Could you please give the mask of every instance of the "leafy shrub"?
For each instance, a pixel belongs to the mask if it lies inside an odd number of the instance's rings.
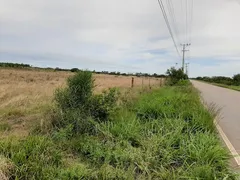
[[[191,85],[190,81],[188,80],[182,80],[184,79],[180,80],[175,84],[178,86],[187,86]]]
[[[67,80],[67,88],[63,89],[59,89],[56,91],[55,98],[57,104],[60,109],[64,111],[65,110],[77,108],[84,108],[93,94],[94,82],[93,78],[92,77],[92,73],[88,71],[83,71],[79,72],[75,75],[71,77]]]
[[[96,119],[102,121],[103,121],[107,120],[111,113],[115,112],[117,108],[116,106],[116,102],[118,98],[119,94],[119,93],[116,88],[111,88],[113,89],[109,89],[109,91],[103,91],[103,93],[101,94],[96,95],[92,96],[92,97],[89,104],[90,115]]]
[[[240,74],[237,74],[233,76],[233,80],[235,85],[239,85],[240,87]]]
[[[74,72],[76,72],[81,71],[77,68],[73,68],[69,71]]]
[[[108,120],[110,116],[116,109],[116,104],[118,97],[118,93],[117,89],[110,89],[107,91],[105,91],[101,94],[95,95],[93,94],[94,86],[94,81],[92,77],[92,73],[87,71],[81,71],[76,74],[68,79],[66,88],[57,90],[55,95],[55,99],[57,106],[56,112],[56,116],[53,121],[54,126],[58,128],[65,128],[69,125],[72,125],[73,134],[85,133],[90,132],[94,132],[94,121],[104,121]]]
[[[188,79],[188,76],[184,73],[182,69],[176,69],[173,67],[169,69],[168,69],[166,73],[168,75],[168,79],[167,84],[170,85],[174,85],[180,81],[180,80],[184,80]]]

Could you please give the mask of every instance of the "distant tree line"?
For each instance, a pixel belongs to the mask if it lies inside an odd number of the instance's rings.
[[[20,63],[22,64],[18,63],[10,63],[0,62],[0,67],[4,67],[17,68],[25,68],[32,67],[28,64],[26,64]]]
[[[0,62],[0,67],[18,68],[31,68],[47,70],[54,71],[61,71],[74,72],[83,71],[77,68],[68,69],[56,67],[57,68],[46,67],[48,68],[33,67],[30,65],[29,64],[9,63]],[[93,70],[92,73],[101,74],[113,75],[120,76],[131,76],[144,77],[148,77],[163,78],[167,76],[163,74],[162,74],[152,73],[154,74],[144,73],[140,73],[142,72],[136,73],[124,73],[118,72],[112,71],[114,72],[104,71],[97,71]]]
[[[167,76],[163,74],[159,74],[155,73],[153,74],[145,73],[127,73],[115,72],[101,71],[102,72],[93,71],[94,73],[99,74],[105,74],[112,75],[121,76],[119,75],[124,76],[130,76],[145,77],[154,77],[158,78],[162,77],[166,77]]]
[[[240,86],[240,74],[238,74],[234,75],[231,79],[231,77],[220,76],[206,77],[208,76],[201,77],[197,77],[196,80],[207,81],[205,82],[216,83],[228,85],[233,85]]]

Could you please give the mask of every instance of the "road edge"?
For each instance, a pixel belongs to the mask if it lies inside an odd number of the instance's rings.
[[[233,158],[237,164],[237,167],[235,168],[239,168],[240,166],[240,156],[234,147],[231,143],[229,139],[228,139],[226,135],[220,126],[217,122],[216,119],[215,119],[214,123],[221,137],[229,150],[232,155]]]
[[[240,167],[240,154],[238,154],[238,153],[226,135],[220,126],[217,122],[219,122],[216,120],[218,120],[216,116],[214,119],[214,123],[218,132],[220,135],[225,144],[230,152],[232,156],[232,157],[237,165],[233,168],[239,169]],[[204,100],[204,99],[201,95],[201,91],[196,88],[192,82],[191,81],[192,86],[199,92],[200,98],[202,102],[202,103],[207,110],[208,108],[208,107]],[[201,83],[205,83],[207,82],[203,82]]]

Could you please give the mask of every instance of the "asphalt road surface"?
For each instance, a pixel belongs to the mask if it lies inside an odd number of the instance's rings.
[[[217,107],[217,108],[221,108],[220,117],[217,121],[218,121],[219,126],[220,126],[230,142],[237,152],[239,155],[240,153],[240,92],[220,87],[197,81],[191,81],[196,88],[201,92],[201,95],[204,101],[208,104],[214,103]]]

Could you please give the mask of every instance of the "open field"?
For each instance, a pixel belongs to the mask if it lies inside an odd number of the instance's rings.
[[[0,129],[4,129],[0,132],[6,135],[10,133],[20,135],[27,135],[29,129],[36,121],[40,121],[44,116],[44,111],[51,106],[52,99],[56,88],[65,86],[67,78],[75,74],[74,73],[68,72],[57,72],[37,70],[6,69],[0,68],[0,122],[1,120]],[[95,92],[98,93],[105,89],[113,87],[126,88],[132,87],[131,86],[132,77],[121,76],[103,75],[94,75],[96,88],[95,87]],[[142,87],[142,82],[144,86],[149,86],[149,78],[145,78],[142,80],[142,78],[134,77],[134,87]],[[150,78],[150,86],[159,86],[161,82],[160,79]],[[10,129],[8,132],[3,130],[5,129]]]

